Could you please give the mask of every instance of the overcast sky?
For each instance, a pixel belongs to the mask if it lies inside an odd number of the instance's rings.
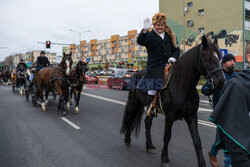
[[[89,30],[92,32],[82,33],[82,40],[98,39],[98,40],[110,38],[111,35],[118,34],[122,36],[127,34],[127,31],[135,29],[140,30],[143,25],[143,19],[147,17],[151,18],[155,13],[159,11],[159,0],[0,0],[0,61],[4,59],[7,56],[14,53],[24,53],[33,50],[45,50],[45,45],[37,44],[37,42],[44,42],[48,40],[59,43],[79,43],[79,35],[68,30],[73,29],[80,32]],[[58,46],[52,45],[51,52],[55,52],[61,55],[61,50],[62,46]],[[8,47],[5,49],[1,49],[1,47]]]

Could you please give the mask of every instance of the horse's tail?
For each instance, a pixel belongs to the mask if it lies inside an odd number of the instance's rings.
[[[137,91],[133,89],[132,91],[132,88],[129,92],[128,101],[126,105],[125,110],[123,117],[122,126],[120,132],[121,134],[133,132],[135,129],[135,134],[137,138],[138,136],[140,131],[140,127],[142,115],[144,110],[143,111],[143,106],[140,102],[137,96],[136,92]]]

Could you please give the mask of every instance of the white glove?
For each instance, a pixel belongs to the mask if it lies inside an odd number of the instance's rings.
[[[168,60],[169,65],[171,62],[172,64],[177,60],[173,57],[170,57]]]
[[[144,19],[144,28],[143,26],[144,30],[149,30],[151,26],[150,20],[151,19],[148,18]]]

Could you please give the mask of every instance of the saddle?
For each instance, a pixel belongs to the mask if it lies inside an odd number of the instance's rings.
[[[163,114],[164,114],[161,103],[161,99],[160,92],[159,90],[156,95],[154,97],[152,103],[151,103],[149,108],[146,112],[146,115],[150,117],[151,117],[150,111],[152,110],[154,111],[154,115],[156,118],[157,114],[157,108],[159,112]],[[172,64],[170,64],[166,66],[164,72],[164,82],[163,89],[167,88],[168,84],[170,80],[171,74]],[[157,106],[157,99],[160,99],[158,100],[159,102],[159,106]]]

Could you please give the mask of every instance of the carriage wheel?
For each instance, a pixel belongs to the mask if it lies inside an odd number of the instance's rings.
[[[29,92],[26,88],[25,90],[26,100],[28,103],[29,99]]]

